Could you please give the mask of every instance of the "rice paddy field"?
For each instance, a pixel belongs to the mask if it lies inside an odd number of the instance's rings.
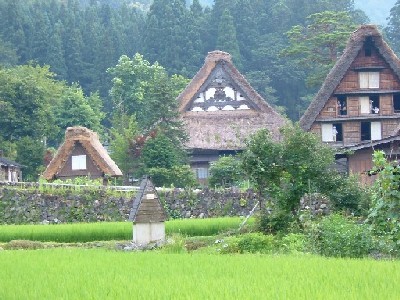
[[[400,261],[387,261],[332,259],[306,255],[302,256],[236,255],[215,255],[182,253],[178,254],[170,254],[159,252],[121,252],[98,249],[59,248],[48,250],[36,250],[0,251],[0,299],[375,299],[399,299],[400,291]]]
[[[128,240],[132,239],[132,222],[100,222],[96,223],[81,223],[67,224],[45,225],[0,225],[0,242],[8,242],[12,240],[29,240],[45,242],[62,242],[66,243],[73,242],[85,242],[115,240]],[[215,235],[223,231],[234,230],[238,229],[242,221],[239,217],[232,217],[230,218],[189,219],[179,219],[166,222],[166,234],[170,234],[177,233],[188,236],[206,236]],[[248,224],[253,224],[254,220],[250,219]]]

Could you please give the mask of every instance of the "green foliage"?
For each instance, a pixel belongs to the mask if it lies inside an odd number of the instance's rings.
[[[326,179],[326,175],[334,161],[334,152],[329,146],[325,145],[312,133],[305,132],[297,125],[288,125],[282,129],[282,137],[279,142],[273,141],[269,132],[262,130],[251,137],[242,156],[243,168],[255,185],[256,189],[265,197],[271,198],[277,208],[287,212],[294,212],[298,207],[300,199],[306,192],[319,190]]]
[[[390,15],[388,19],[388,24],[386,28],[385,27],[385,32],[393,49],[397,54],[400,53],[400,36],[399,32],[400,26],[400,2],[398,1],[397,0],[395,4],[390,11]]]
[[[326,256],[361,258],[371,253],[374,247],[372,236],[366,225],[356,223],[356,222],[341,215],[334,214],[323,219],[310,230],[310,234],[314,249],[317,253]]]
[[[129,116],[124,114],[119,116],[114,120],[113,125],[110,131],[110,155],[122,171],[124,178],[125,182],[128,182],[128,177],[132,175],[136,170],[138,166],[137,154],[132,144],[139,132],[137,125],[136,119],[134,115]]]
[[[321,84],[325,76],[331,68],[344,48],[350,33],[354,31],[356,27],[349,13],[345,11],[326,11],[313,14],[307,17],[308,22],[308,26],[299,25],[293,26],[291,30],[286,33],[289,39],[290,46],[283,51],[283,55],[296,57],[298,62],[304,65],[307,69],[312,70],[307,80],[308,84],[312,86],[317,86]]]
[[[189,165],[177,165],[170,168],[157,167],[151,168],[146,169],[146,174],[150,176],[154,184],[158,187],[169,187],[171,186],[179,188],[186,188],[195,186],[197,182],[196,181],[194,174]]]
[[[40,177],[40,173],[44,171],[43,163],[44,151],[44,146],[42,141],[34,139],[28,136],[22,138],[16,143],[17,147],[17,154],[16,161],[23,166],[22,170],[23,178],[27,181],[35,181]]]
[[[100,134],[103,132],[101,123],[105,116],[105,115],[102,111],[102,104],[98,94],[93,94],[88,97],[85,97],[81,88],[77,84],[73,84],[72,86],[65,89],[60,99],[60,105],[54,108],[57,126],[61,128],[60,137],[59,141],[62,139],[64,131],[67,127],[76,126],[84,126]]]
[[[397,165],[397,161],[391,162],[387,161],[384,151],[375,151],[373,155],[374,168],[373,168],[372,172],[379,173],[372,189],[372,199],[371,208],[367,220],[370,224],[373,233],[378,236],[384,236],[393,243],[393,251],[400,251],[400,173]]]
[[[230,156],[224,156],[226,157],[221,157],[216,161],[211,163],[209,171],[210,173],[208,184],[212,187],[227,187],[237,185],[240,181],[244,180],[244,176],[243,171],[241,168],[241,164],[240,160],[236,157]]]
[[[225,9],[220,19],[218,29],[218,35],[216,45],[216,49],[218,49],[230,53],[236,66],[241,68],[240,51],[236,35],[236,29],[234,25],[234,20],[229,10]]]
[[[171,140],[163,133],[159,133],[153,138],[148,139],[145,144],[142,150],[141,158],[143,162],[145,168],[162,168],[169,169],[182,163],[184,156],[182,149],[177,148]]]
[[[274,236],[270,235],[264,235],[260,233],[250,233],[241,235],[234,239],[230,239],[228,243],[222,242],[223,244],[220,252],[224,254],[231,253],[272,253],[276,247],[275,243],[276,243]]]
[[[288,232],[291,224],[295,221],[292,215],[286,211],[278,209],[274,209],[271,211],[267,209],[263,209],[257,217],[257,229],[262,232],[266,234],[275,234],[284,232]]]
[[[357,177],[350,175],[351,176],[340,174],[334,170],[333,170],[325,175],[325,180],[321,182],[321,187],[320,191],[327,196],[332,204],[334,209],[338,211],[346,211],[353,214],[359,215],[365,213],[365,209],[361,206],[368,204],[371,200],[371,196],[368,188],[361,186]]]

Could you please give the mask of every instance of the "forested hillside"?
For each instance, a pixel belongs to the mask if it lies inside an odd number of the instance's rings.
[[[277,106],[292,120],[298,120],[314,94],[318,89],[325,75],[343,49],[348,35],[357,25],[369,21],[364,13],[356,9],[352,0],[327,1],[323,0],[216,0],[212,6],[204,8],[205,1],[193,0],[189,7],[184,0],[155,0],[150,6],[150,1],[94,0],[0,0],[0,105],[2,112],[0,119],[0,148],[8,148],[11,157],[16,157],[16,140],[27,136],[56,146],[61,139],[63,130],[70,124],[85,125],[100,131],[99,124],[108,128],[115,127],[116,109],[121,101],[116,98],[118,82],[111,70],[118,65],[120,56],[134,57],[137,52],[143,56],[130,62],[151,70],[158,67],[156,60],[165,69],[171,81],[165,87],[167,95],[176,95],[186,81],[180,77],[171,77],[174,73],[187,78],[193,77],[203,63],[207,52],[217,49],[230,52],[236,65],[260,94],[269,102]],[[143,83],[147,88],[156,82],[144,73],[140,80],[139,90],[133,92],[139,106],[147,102],[143,95]],[[17,99],[18,86],[24,87],[25,99],[31,99],[26,89],[30,88],[35,96],[35,106],[25,107]],[[397,46],[397,15],[394,15],[388,29],[388,35],[393,45]],[[62,112],[75,105],[81,107],[66,120]],[[44,84],[44,88],[26,81],[27,76],[38,82]],[[100,116],[96,118],[85,118],[84,112]],[[19,116],[26,118],[22,125],[15,123]],[[29,119],[32,112],[37,113],[37,118]],[[21,127],[29,125],[36,130],[28,130]],[[148,92],[156,98],[154,89]],[[43,121],[46,114],[52,118]],[[335,41],[328,40],[334,35]],[[57,91],[52,97],[51,90]]]

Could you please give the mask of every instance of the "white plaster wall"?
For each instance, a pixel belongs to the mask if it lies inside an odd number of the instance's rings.
[[[235,99],[235,91],[230,87],[226,87],[225,86],[224,91],[227,97],[229,97],[233,99]]]
[[[207,100],[213,97],[214,97],[214,96],[216,89],[214,88],[210,88],[206,90],[205,93],[205,99]]]
[[[163,222],[160,222],[156,223],[145,223],[133,224],[133,242],[137,244],[144,245],[148,244],[151,242],[161,241],[165,240],[165,223]]]

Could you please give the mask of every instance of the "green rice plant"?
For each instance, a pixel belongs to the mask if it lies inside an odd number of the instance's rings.
[[[63,242],[68,243],[81,242],[116,240],[128,240],[132,239],[132,222],[98,222],[96,223],[80,223],[47,225],[0,225],[0,242],[8,242],[12,240],[29,240],[47,242]],[[238,229],[242,219],[236,217],[230,218],[191,219],[172,220],[166,222],[166,234],[169,235],[176,233],[186,236],[200,236],[215,235],[221,232]],[[250,224],[255,223],[250,218]]]
[[[185,253],[171,254],[156,252],[123,252],[95,249],[72,249],[70,248],[27,251],[0,251],[0,299],[157,299],[315,299],[378,300],[397,299],[400,294],[400,261],[386,261],[339,259],[310,256],[286,256],[251,254],[237,255],[217,255]]]

